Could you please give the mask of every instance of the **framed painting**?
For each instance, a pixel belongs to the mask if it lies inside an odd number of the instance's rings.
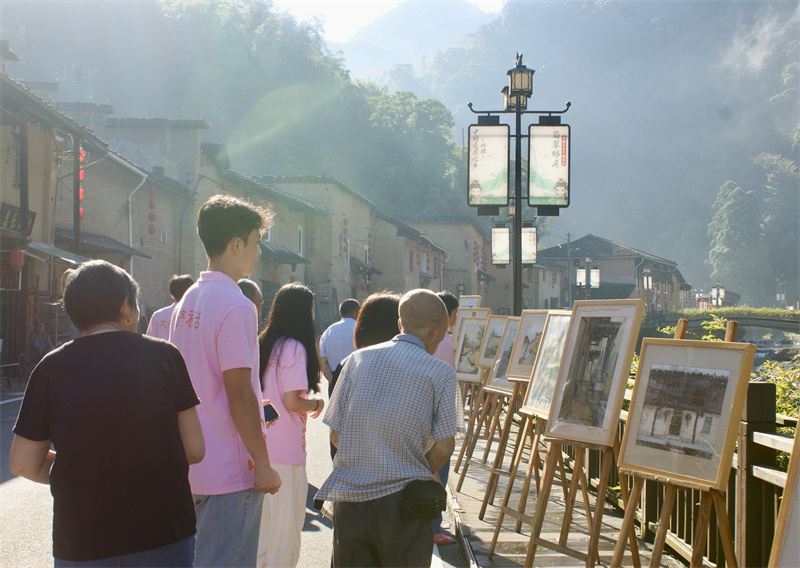
[[[588,300],[575,302],[562,361],[560,365],[547,425],[546,436],[611,447],[615,436],[634,350],[641,325],[644,303],[640,298],[619,300]]]
[[[620,456],[620,467],[630,470],[706,486],[710,489],[724,490],[727,486],[735,444],[755,351],[755,345],[741,343],[645,338],[643,344]]]
[[[477,317],[488,318],[490,314],[490,308],[458,308],[456,322],[453,331],[453,342],[456,346],[460,338],[461,322],[466,317]]]
[[[487,323],[487,318],[477,317],[466,317],[463,322],[456,351],[456,375],[459,380],[470,382],[479,382],[481,378],[480,368],[478,364],[478,359]]]
[[[561,310],[552,310],[548,314],[537,355],[531,374],[531,378],[521,411],[548,420],[549,413],[559,369],[566,342],[572,312]]]
[[[530,379],[548,314],[548,310],[523,310],[521,315],[517,333],[514,343],[514,348],[511,354],[507,375],[510,378],[524,379],[526,382]]]
[[[481,301],[481,296],[477,295],[463,295],[459,297],[459,308],[479,308]]]
[[[770,568],[792,568],[800,566],[800,540],[796,538],[800,531],[800,438],[796,430],[781,504],[768,566]]]
[[[492,367],[496,358],[505,328],[508,316],[492,315],[488,319],[478,362],[479,365],[486,367]]]
[[[486,386],[509,394],[513,392],[515,385],[508,380],[507,373],[509,367],[511,355],[513,351],[520,321],[520,317],[508,317],[496,356],[490,372],[488,381]]]

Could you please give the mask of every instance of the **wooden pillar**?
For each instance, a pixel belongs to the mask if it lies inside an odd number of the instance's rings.
[[[774,499],[764,497],[764,483],[752,475],[752,465],[774,465],[775,451],[753,442],[753,432],[775,432],[776,394],[776,385],[768,382],[750,382],[738,436],[738,454],[736,524],[735,534],[736,544],[736,554],[742,566],[767,566],[770,550],[774,534]]]

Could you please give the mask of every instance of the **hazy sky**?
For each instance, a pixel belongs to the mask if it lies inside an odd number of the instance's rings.
[[[289,12],[301,20],[307,20],[318,14],[325,19],[325,39],[334,42],[345,42],[356,32],[376,19],[387,11],[397,6],[400,2],[391,0],[275,0],[274,4],[278,9]],[[470,0],[471,3],[477,6],[485,12],[498,12],[502,7],[502,0]],[[449,0],[433,0],[446,3]],[[428,1],[426,0],[405,0],[409,1]]]

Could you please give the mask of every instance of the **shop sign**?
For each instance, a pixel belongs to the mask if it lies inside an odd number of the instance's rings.
[[[36,212],[28,211],[27,219],[23,219],[22,211],[19,207],[3,202],[0,208],[0,227],[11,230],[23,233],[30,237],[36,216]]]

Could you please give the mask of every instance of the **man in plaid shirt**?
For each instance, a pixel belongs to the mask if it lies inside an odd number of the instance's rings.
[[[332,430],[332,440],[338,448],[331,472],[315,499],[334,502],[334,566],[430,566],[433,547],[431,520],[409,519],[400,514],[401,491],[411,480],[439,478],[436,473],[453,453],[456,422],[454,399],[457,382],[453,368],[432,356],[446,331],[448,319],[445,305],[433,292],[420,289],[405,293],[399,304],[400,334],[390,341],[354,352],[344,365],[324,420]]]

